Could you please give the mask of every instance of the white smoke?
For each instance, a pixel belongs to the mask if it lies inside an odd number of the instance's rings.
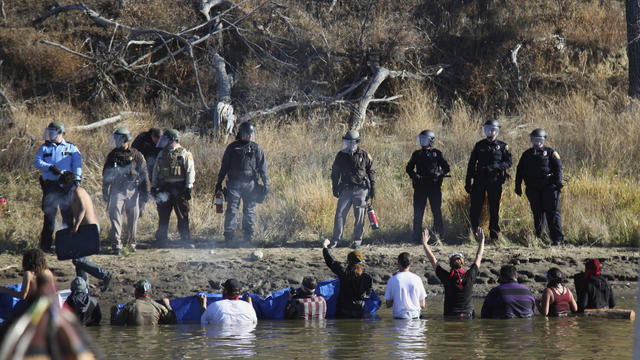
[[[156,203],[161,202],[167,202],[169,198],[169,193],[165,192],[161,192],[163,193],[159,193],[155,196],[154,200]]]

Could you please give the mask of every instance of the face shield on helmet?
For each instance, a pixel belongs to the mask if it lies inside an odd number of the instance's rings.
[[[170,140],[168,136],[164,135],[162,135],[156,145],[157,148],[164,148],[169,144]]]
[[[61,133],[59,129],[57,128],[52,127],[48,127],[44,129],[43,140],[46,141],[56,141],[56,140]]]
[[[423,147],[429,147],[434,145],[435,143],[435,137],[424,134],[420,134],[419,136],[418,134],[416,141],[416,145]]]
[[[116,148],[122,147],[128,140],[126,135],[116,134],[112,134],[108,143],[108,147],[109,146]]]
[[[533,136],[531,136],[530,139],[533,148],[537,149],[541,149],[544,145],[546,140],[545,137]]]
[[[493,138],[498,136],[499,132],[499,127],[494,125],[483,125],[483,129],[484,135],[488,138]]]
[[[343,152],[352,153],[356,151],[357,149],[357,147],[358,141],[356,140],[343,139],[343,143],[342,150]]]
[[[244,130],[240,135],[241,140],[247,141],[251,141],[255,142],[256,140],[255,130]]]

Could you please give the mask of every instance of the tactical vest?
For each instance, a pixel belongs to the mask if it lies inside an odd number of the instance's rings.
[[[438,152],[434,149],[428,149],[426,150],[419,150],[419,155],[416,162],[416,173],[423,177],[432,179],[438,177],[440,172],[438,160],[439,156]]]
[[[228,175],[231,180],[249,181],[255,179],[257,176],[257,149],[254,143],[250,142],[247,144],[243,144],[239,141],[236,142],[239,144],[232,144],[231,146],[232,151],[230,155],[230,167]]]
[[[111,167],[108,171],[109,176],[113,179],[113,183],[124,185],[126,183],[136,182],[138,179],[138,174],[134,160],[134,155],[130,150],[120,149],[115,149],[112,156],[113,163],[107,165]]]
[[[174,182],[181,182],[186,180],[186,172],[184,168],[185,160],[183,155],[184,151],[182,147],[178,147],[172,151],[163,151],[161,156],[158,160],[159,172],[159,177],[160,181],[173,183]]]

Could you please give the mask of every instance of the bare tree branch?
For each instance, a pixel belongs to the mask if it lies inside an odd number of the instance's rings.
[[[77,52],[57,43],[45,40],[41,40],[41,43],[52,46],[57,47],[65,51],[88,60],[93,60],[93,58],[89,56],[79,52]]]
[[[34,26],[42,22],[48,18],[63,12],[71,11],[73,10],[82,11],[90,18],[97,23],[103,26],[118,26],[130,31],[132,31],[136,29],[126,25],[120,24],[112,20],[107,19],[103,17],[97,12],[93,10],[88,7],[83,3],[77,3],[73,4],[54,8],[46,12],[32,22]]]
[[[199,11],[204,15],[208,22],[209,21],[211,20],[210,14],[210,10],[216,6],[225,5],[232,7],[235,5],[231,2],[223,0],[202,0],[199,6]]]

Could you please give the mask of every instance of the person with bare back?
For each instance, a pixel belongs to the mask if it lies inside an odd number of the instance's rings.
[[[90,196],[84,188],[77,185],[74,180],[73,173],[65,172],[60,176],[59,183],[65,193],[71,197],[71,207],[73,215],[73,223],[71,227],[71,231],[72,235],[77,234],[81,225],[95,225],[99,226],[93,203]],[[76,268],[76,275],[82,277],[88,284],[88,273],[102,281],[102,292],[108,289],[112,277],[111,273],[86,259],[86,257],[72,259],[72,261]]]

